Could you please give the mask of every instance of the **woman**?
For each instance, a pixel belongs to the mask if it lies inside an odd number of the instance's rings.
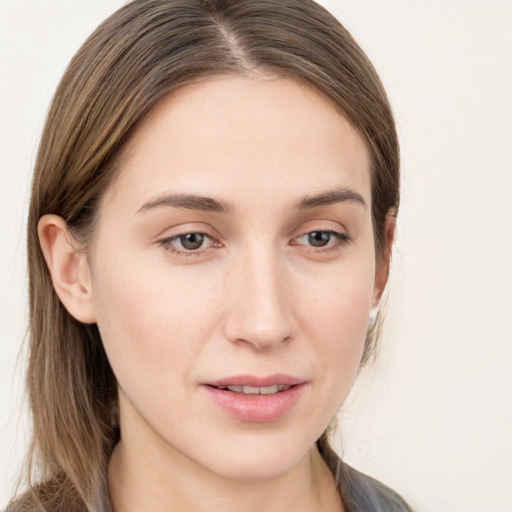
[[[95,511],[168,510],[246,510],[401,511],[410,509],[391,489],[343,464],[329,445],[328,426],[374,346],[374,324],[368,321],[386,285],[399,196],[398,145],[391,110],[376,71],[345,29],[326,11],[311,1],[135,0],[106,20],[75,55],[57,90],[42,137],[34,175],[28,233],[31,314],[28,388],[34,428],[28,466],[39,476],[29,481],[30,491],[11,503],[9,510]]]

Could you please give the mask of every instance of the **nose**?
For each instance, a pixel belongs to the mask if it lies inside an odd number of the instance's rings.
[[[280,257],[269,250],[256,249],[248,252],[244,257],[240,257],[231,269],[227,292],[231,308],[228,312],[225,327],[225,335],[228,340],[240,344],[245,344],[259,350],[268,350],[291,339],[293,330],[292,297],[287,292],[286,273],[280,261]]]

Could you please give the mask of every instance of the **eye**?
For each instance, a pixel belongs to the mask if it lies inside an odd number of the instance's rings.
[[[336,247],[351,240],[348,235],[339,232],[326,230],[319,230],[317,231],[312,231],[300,236],[296,240],[296,244],[307,245],[317,248],[328,247],[332,246]]]
[[[308,234],[304,236],[307,237],[307,241],[311,246],[318,247],[322,247],[329,244],[333,235],[332,233],[324,231],[315,231]]]
[[[205,233],[197,232],[190,232],[173,236],[159,242],[169,251],[179,255],[183,255],[197,253],[202,249],[206,249],[214,245],[213,239]]]
[[[183,249],[190,250],[197,250],[203,247],[206,240],[210,238],[208,236],[202,233],[187,233],[187,234],[176,237],[175,243],[178,243]]]

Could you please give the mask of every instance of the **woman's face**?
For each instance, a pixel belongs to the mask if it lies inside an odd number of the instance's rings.
[[[102,199],[96,236],[90,252],[91,282],[95,315],[109,360],[119,384],[122,440],[149,463],[157,457],[239,479],[265,479],[284,474],[304,459],[348,393],[360,363],[369,315],[379,291],[375,285],[376,266],[371,217],[370,175],[367,151],[361,138],[321,95],[291,79],[221,77],[183,88],[164,99],[139,126],[122,156],[120,173]]]

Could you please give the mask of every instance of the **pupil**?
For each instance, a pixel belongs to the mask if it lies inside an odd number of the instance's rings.
[[[204,235],[197,233],[190,233],[180,237],[180,242],[184,248],[190,250],[194,250],[198,249],[202,246],[204,239]]]
[[[321,231],[319,232],[313,232],[309,233],[308,238],[309,242],[312,246],[319,247],[324,246],[328,244],[330,240],[331,234],[327,232],[323,232]]]

